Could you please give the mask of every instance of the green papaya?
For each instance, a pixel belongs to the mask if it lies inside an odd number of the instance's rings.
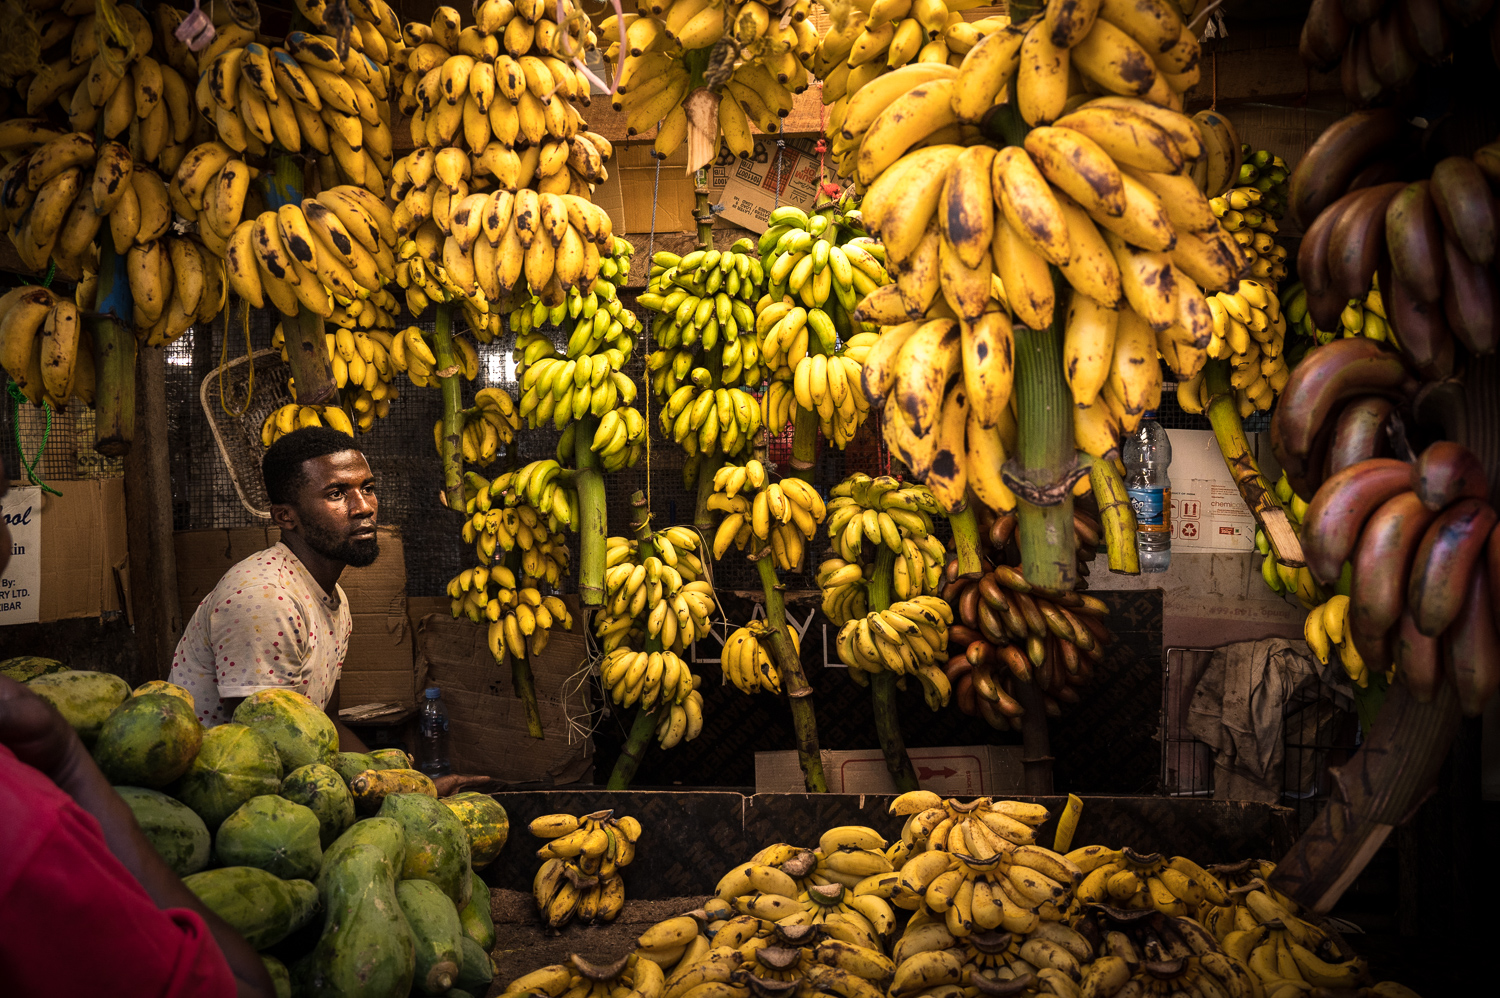
[[[496,932],[491,912],[491,895],[489,887],[480,877],[477,872],[471,872],[472,891],[469,902],[459,912],[460,921],[465,934],[476,942],[487,952],[494,948],[496,938]]]
[[[458,908],[468,904],[472,890],[470,858],[468,837],[463,825],[450,809],[435,799],[422,794],[394,794],[385,798],[379,812],[380,816],[394,818],[401,824],[405,834],[405,848],[401,873],[402,879],[420,879],[435,882]]]
[[[260,950],[270,947],[309,921],[318,912],[319,892],[316,885],[306,880],[284,881],[270,873],[256,868],[237,866],[202,871],[184,878],[184,884],[198,896],[203,903],[237,930],[254,949]]]
[[[299,994],[314,998],[404,998],[411,989],[415,963],[415,950],[411,932],[396,895],[406,840],[400,821],[378,817],[354,823],[329,848],[317,885],[325,910],[324,932],[313,952],[294,966],[292,975]]]
[[[472,869],[482,869],[495,859],[504,847],[508,837],[508,817],[503,807],[491,796],[475,792],[464,792],[441,800],[459,817],[464,825],[470,840]]]
[[[256,796],[277,793],[281,785],[282,765],[275,747],[254,729],[242,724],[228,723],[209,728],[204,734],[200,749],[185,773],[168,791],[199,814],[210,830],[214,830],[242,804]]]
[[[263,795],[251,799],[223,821],[215,835],[214,848],[216,860],[223,865],[257,867],[286,880],[311,880],[317,877],[322,861],[318,819],[311,809],[276,795]]]
[[[93,750],[93,757],[112,784],[160,788],[167,786],[185,773],[200,748],[204,731],[192,708],[178,697],[161,694],[148,694],[126,699],[113,711],[100,728]]]
[[[0,661],[0,675],[23,683],[39,676],[66,671],[68,667],[58,660],[37,656],[17,656]]]
[[[453,903],[435,884],[424,880],[404,880],[397,884],[397,897],[412,932],[416,957],[414,984],[417,990],[426,995],[442,995],[450,989],[459,973],[463,932],[458,912]]]
[[[287,968],[281,960],[269,954],[261,953],[261,958],[273,983],[276,998],[291,998],[291,985],[290,978]]]
[[[462,963],[455,986],[461,989],[479,994],[486,994],[495,974],[495,966],[488,952],[481,948],[479,944],[467,936],[463,936],[461,940]]]
[[[444,998],[475,998],[470,992],[455,988],[446,992]]]
[[[369,753],[338,752],[332,765],[347,784],[364,771],[375,768]]]
[[[211,841],[209,832],[202,819],[188,806],[159,791],[145,788],[122,786],[114,788],[131,809],[139,826],[158,853],[180,878],[203,869],[209,861]]]
[[[181,686],[163,680],[151,680],[137,687],[132,691],[131,696],[136,697],[149,694],[161,694],[175,696],[184,701],[192,709],[196,710],[195,700],[190,692]]]
[[[79,735],[86,747],[92,748],[106,719],[130,695],[130,688],[124,680],[110,673],[67,670],[38,676],[26,682],[27,687],[53,704]]]
[[[299,768],[288,774],[281,784],[280,796],[310,809],[319,820],[321,846],[326,849],[355,821],[353,798],[345,782],[334,769],[325,765],[314,763]]]
[[[369,768],[380,770],[397,769],[410,769],[414,768],[411,757],[403,750],[398,748],[386,748],[374,750],[368,754],[372,760]]]
[[[284,687],[256,692],[242,700],[235,710],[233,720],[255,728],[275,746],[287,772],[310,763],[331,763],[337,751],[338,736],[332,720],[305,696]]]

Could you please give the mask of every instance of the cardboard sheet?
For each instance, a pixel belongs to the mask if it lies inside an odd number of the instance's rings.
[[[917,772],[919,787],[947,796],[1017,794],[1023,791],[1022,748],[1018,746],[979,746],[911,748],[907,752]],[[895,787],[879,748],[867,750],[820,752],[830,793],[895,794]],[[803,792],[805,786],[796,751],[756,753],[756,793]]]

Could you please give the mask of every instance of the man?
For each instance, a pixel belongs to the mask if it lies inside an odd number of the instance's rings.
[[[260,958],[241,935],[201,903],[164,862],[141,831],[131,811],[97,767],[74,730],[50,704],[17,682],[0,676],[0,978],[7,996],[125,993],[179,998],[273,998],[274,986]],[[0,573],[10,558],[9,532],[0,519]],[[0,463],[0,498],[8,489],[3,467]]]
[[[318,427],[298,430],[275,441],[263,457],[262,470],[273,522],[281,531],[280,542],[234,565],[197,608],[177,647],[169,680],[193,693],[201,723],[210,727],[229,722],[241,699],[261,690],[287,688],[305,695],[328,714],[337,728],[341,751],[368,751],[362,742],[338,720],[339,680],[352,626],[347,599],[337,581],[345,566],[366,567],[380,554],[376,530],[378,503],[370,467],[352,437],[335,430]]]

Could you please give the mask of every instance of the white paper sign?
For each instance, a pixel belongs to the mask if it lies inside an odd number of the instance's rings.
[[[1253,550],[1256,524],[1253,516],[1241,497],[1211,431],[1171,429],[1167,432],[1172,445],[1172,458],[1169,473],[1172,484],[1171,509],[1173,550],[1198,552],[1225,551],[1241,552]]]
[[[36,622],[39,616],[41,565],[41,523],[42,491],[39,487],[11,488],[0,501],[0,513],[9,532],[10,542],[10,559],[0,571],[0,625]]]

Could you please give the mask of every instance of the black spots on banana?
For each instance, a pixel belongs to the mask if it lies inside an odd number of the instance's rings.
[[[305,264],[311,264],[315,259],[315,249],[297,233],[283,233],[283,238],[287,248],[294,258]]]

